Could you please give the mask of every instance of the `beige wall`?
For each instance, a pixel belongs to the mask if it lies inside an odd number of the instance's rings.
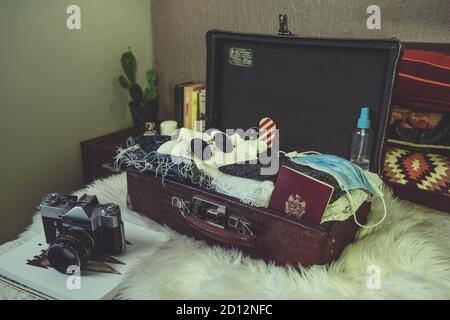
[[[0,243],[13,238],[30,222],[36,205],[41,196],[50,191],[68,192],[81,186],[82,180],[79,141],[107,133],[132,125],[127,107],[127,94],[118,85],[116,80],[120,70],[120,54],[130,45],[138,58],[141,81],[145,70],[150,67],[152,59],[152,45],[150,28],[150,0],[0,0],[0,231]],[[82,30],[69,31],[66,27],[66,7],[74,3],[81,7]]]
[[[273,34],[278,30],[278,13],[288,13],[291,31],[302,36],[361,37],[396,37],[404,41],[437,42],[450,42],[450,0],[175,0],[152,0],[152,24],[155,52],[154,63],[161,75],[160,88],[163,109],[161,113],[163,118],[173,118],[173,85],[188,80],[205,80],[205,62],[206,56],[204,36],[207,30],[215,28],[234,31],[266,33]],[[367,29],[366,24],[367,15],[366,10],[369,4],[378,4],[381,9],[381,30],[372,31]]]

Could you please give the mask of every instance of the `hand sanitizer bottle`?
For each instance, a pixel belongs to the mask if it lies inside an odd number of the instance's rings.
[[[352,137],[350,161],[357,165],[365,170],[370,170],[370,165],[372,146],[372,132],[370,128],[371,124],[369,112],[371,110],[367,107],[363,107],[361,110],[360,116],[358,120],[357,127],[354,131]]]

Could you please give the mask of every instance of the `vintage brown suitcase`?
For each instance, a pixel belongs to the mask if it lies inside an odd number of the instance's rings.
[[[275,121],[280,129],[280,144],[282,151],[311,150],[348,157],[351,133],[355,126],[361,106],[370,106],[372,110],[373,128],[376,138],[373,151],[372,171],[380,173],[387,121],[390,113],[390,101],[397,63],[401,52],[400,42],[393,40],[343,40],[232,33],[213,30],[207,33],[207,111],[209,115],[209,126],[222,129],[254,127],[261,118],[269,116]],[[167,178],[163,181],[150,173],[141,173],[129,167],[127,171],[128,195],[129,204],[135,211],[184,234],[221,246],[238,248],[253,257],[283,265],[287,264],[308,266],[316,264],[325,264],[337,258],[348,243],[354,240],[358,228],[352,218],[342,222],[330,222],[318,225],[296,220],[269,209],[249,207],[236,199]],[[357,212],[358,219],[363,222],[371,206],[366,203]],[[203,219],[208,216],[221,218],[213,224]]]

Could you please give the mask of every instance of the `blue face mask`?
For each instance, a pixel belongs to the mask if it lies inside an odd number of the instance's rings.
[[[383,192],[376,186],[371,184],[367,178],[363,170],[359,167],[347,160],[337,156],[325,154],[305,154],[303,155],[298,155],[293,157],[292,160],[299,164],[307,166],[320,171],[326,172],[335,178],[342,190],[347,192],[348,198],[351,205],[353,213],[355,213],[353,203],[352,197],[349,192],[350,190],[361,189],[365,191],[370,195],[374,197],[380,197],[384,207],[384,216],[380,221],[369,227],[373,227],[379,225],[383,221],[386,216],[387,211],[383,196]],[[354,215],[355,222],[362,227],[367,227],[359,223],[356,218],[355,214]]]
[[[296,163],[310,167],[314,169],[328,173],[336,179],[343,191],[348,191],[356,189],[361,189],[373,196],[383,196],[382,191],[372,185],[366,177],[362,169],[347,160],[337,156],[325,154],[314,155],[307,155],[297,156],[293,158]]]

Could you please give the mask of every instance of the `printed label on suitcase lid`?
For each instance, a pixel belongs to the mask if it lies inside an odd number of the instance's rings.
[[[248,67],[252,66],[253,61],[252,56],[252,51],[251,49],[241,48],[230,48],[229,51],[229,64],[237,66]]]

